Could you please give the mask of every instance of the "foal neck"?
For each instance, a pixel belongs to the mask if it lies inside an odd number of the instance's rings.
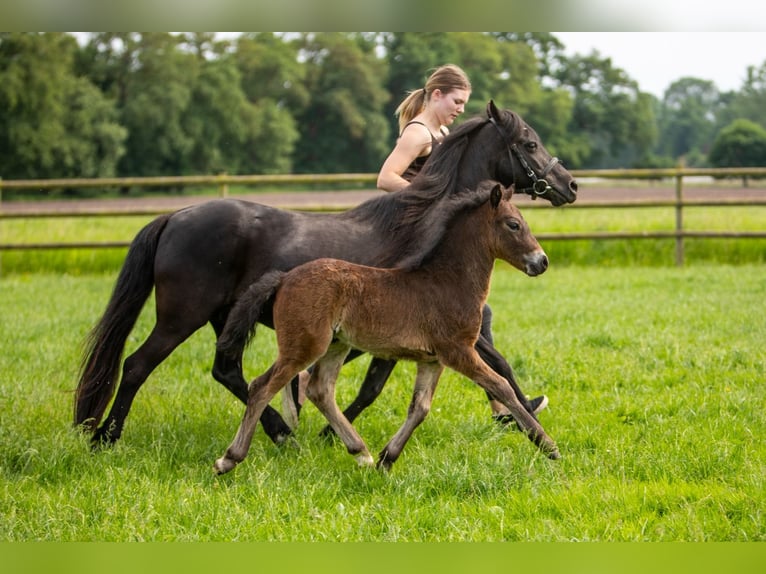
[[[488,216],[485,208],[479,208],[464,217],[457,217],[429,260],[422,267],[429,275],[442,277],[442,282],[462,291],[473,293],[485,298],[488,291],[495,260],[495,254],[490,242],[490,227],[492,223]]]

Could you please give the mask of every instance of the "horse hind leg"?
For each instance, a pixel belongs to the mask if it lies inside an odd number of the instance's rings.
[[[388,471],[399,457],[405,445],[415,430],[425,419],[429,412],[437,384],[444,367],[438,363],[419,363],[412,399],[408,409],[407,417],[404,423],[379,454],[378,467]]]
[[[266,406],[279,390],[283,388],[301,368],[286,364],[279,358],[276,363],[265,372],[254,380],[249,387],[247,404],[243,418],[234,439],[222,456],[214,462],[214,469],[219,475],[230,471],[245,459],[249,450],[256,425]]]
[[[189,325],[185,330],[178,332],[168,332],[158,323],[145,341],[136,351],[126,358],[123,364],[122,377],[108,415],[94,434],[91,440],[93,447],[112,444],[120,438],[124,427],[125,421],[137,393],[150,374],[172,351],[192,334],[198,327]]]
[[[372,466],[374,461],[366,445],[361,437],[341,411],[335,399],[335,385],[345,357],[348,353],[349,348],[341,345],[334,345],[329,348],[327,352],[314,366],[306,390],[306,395],[325,417],[333,430],[343,442],[349,452],[356,460],[360,466]]]
[[[243,349],[237,351],[236,356],[231,356],[216,349],[212,372],[212,376],[243,403],[247,405],[248,395],[248,384],[244,377],[242,365]],[[278,411],[268,404],[260,418],[265,434],[276,444],[281,444],[285,442],[292,432]],[[225,323],[225,316],[222,320],[212,318],[210,322],[216,334],[216,338],[220,337]]]
[[[368,407],[374,402],[381,393],[393,370],[396,365],[397,361],[373,357],[370,362],[365,378],[356,397],[352,402],[343,412],[346,419],[351,423]],[[328,425],[319,433],[323,436],[330,436],[333,432],[332,428]],[[362,353],[358,351],[352,351],[349,355],[352,359],[361,355]]]

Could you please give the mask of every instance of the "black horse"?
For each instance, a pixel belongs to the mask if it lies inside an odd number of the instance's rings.
[[[120,437],[126,418],[138,390],[153,370],[181,343],[209,321],[219,338],[229,313],[239,296],[264,273],[274,270],[286,271],[313,259],[329,257],[376,266],[394,266],[398,261],[383,258],[387,235],[413,202],[428,202],[436,215],[444,198],[470,191],[482,180],[493,179],[558,206],[576,201],[577,184],[569,172],[545,149],[535,131],[510,110],[500,110],[490,100],[486,118],[473,118],[460,125],[436,148],[422,170],[407,189],[371,199],[350,210],[332,215],[283,210],[235,199],[214,200],[157,217],[139,232],[131,244],[104,314],[89,335],[75,397],[74,424],[93,432],[92,444],[112,443]],[[249,388],[242,372],[242,349],[233,355],[216,352],[212,376],[245,403]],[[156,323],[145,342],[124,361],[119,386],[118,375],[125,343],[153,287],[155,291]],[[352,419],[379,394],[395,363],[373,359],[365,382],[347,417]],[[532,413],[529,402],[516,383],[510,366],[493,346],[490,331],[485,328],[476,345],[480,355],[496,372],[508,380],[522,404]],[[274,442],[281,442],[292,432],[278,412],[269,406],[260,418],[266,433]],[[113,396],[114,400],[106,419],[98,426]],[[265,313],[263,323],[269,325],[269,313]]]

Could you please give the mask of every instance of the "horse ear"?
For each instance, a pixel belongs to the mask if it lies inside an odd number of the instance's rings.
[[[503,190],[500,184],[496,183],[491,191],[490,196],[490,202],[493,209],[497,208],[501,201],[503,196]]]
[[[493,118],[496,120],[500,120],[500,114],[493,100],[491,98],[487,105],[486,109],[488,118]]]

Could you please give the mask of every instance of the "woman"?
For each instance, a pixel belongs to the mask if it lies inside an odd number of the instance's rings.
[[[436,69],[429,77],[424,87],[409,93],[396,110],[396,114],[399,118],[399,128],[400,134],[395,146],[381,167],[377,181],[377,188],[391,192],[406,187],[411,179],[419,172],[432,150],[449,132],[447,127],[464,111],[472,90],[470,82],[465,72],[456,65],[448,64]]]

